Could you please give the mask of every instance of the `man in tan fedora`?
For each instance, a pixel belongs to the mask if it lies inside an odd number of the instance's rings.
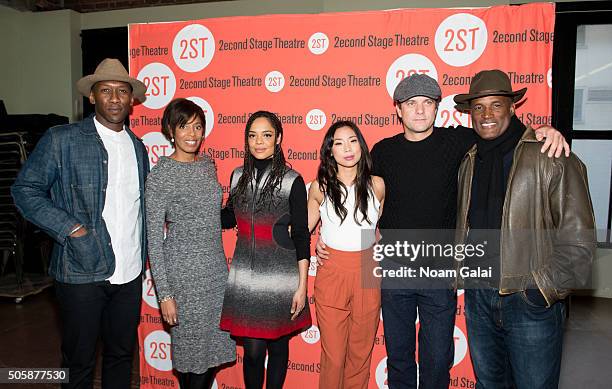
[[[541,145],[536,139],[534,131],[522,124],[515,114],[515,104],[521,100],[527,89],[513,91],[508,75],[500,70],[488,70],[477,73],[473,79],[468,93],[455,96],[456,108],[470,113],[475,130],[479,137],[460,165],[458,185],[457,234],[458,242],[488,243],[485,256],[477,260],[478,266],[494,268],[493,277],[476,280],[465,279],[465,304],[469,346],[478,388],[552,389],[558,387],[565,315],[565,299],[572,289],[588,287],[595,246],[594,220],[585,167],[573,153],[567,158],[547,158],[540,153]]]
[[[145,101],[146,85],[131,76],[117,59],[106,59],[99,64],[94,73],[79,80],[76,87],[95,107],[95,114],[77,123],[50,128],[39,142],[20,172],[12,190],[15,203],[24,217],[44,230],[55,240],[49,272],[55,279],[55,290],[59,302],[62,324],[62,366],[69,369],[69,382],[64,388],[92,388],[97,340],[101,334],[103,345],[102,388],[117,389],[130,387],[131,370],[141,298],[141,275],[146,254],[146,239],[144,231],[144,181],[149,169],[147,153],[144,144],[124,125],[135,100]]]

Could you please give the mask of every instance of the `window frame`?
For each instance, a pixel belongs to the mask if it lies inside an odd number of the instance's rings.
[[[556,3],[556,15],[554,35],[552,75],[553,80],[552,89],[552,125],[561,131],[571,145],[573,139],[598,140],[612,140],[612,130],[574,130],[573,126],[576,50],[578,48],[583,48],[587,45],[577,44],[577,28],[581,25],[612,24],[612,1],[582,1],[584,2]],[[609,197],[606,240],[598,243],[598,247],[612,248],[611,232],[612,224],[612,193]],[[583,95],[583,102],[588,92],[585,88]]]

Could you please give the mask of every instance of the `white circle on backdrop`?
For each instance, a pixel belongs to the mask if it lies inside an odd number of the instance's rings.
[[[547,84],[549,88],[552,88],[552,68],[549,68],[547,72],[547,77],[546,75],[547,80]]]
[[[471,118],[468,113],[457,111],[455,108],[455,103],[453,99],[456,94],[455,94],[444,97],[441,101],[438,107],[438,111],[434,125],[437,127],[447,127],[451,126],[455,127],[459,125],[466,127],[471,127]]]
[[[204,26],[197,24],[192,24],[186,26],[179,31],[174,39],[172,47],[172,53],[174,61],[179,68],[187,72],[197,72],[209,65],[215,53],[215,40],[210,30]]]
[[[172,371],[171,348],[171,339],[169,334],[162,330],[156,330],[147,335],[144,341],[144,351],[146,362],[152,367],[160,371]]]
[[[457,67],[469,65],[477,60],[483,53],[487,44],[488,34],[486,25],[483,20],[471,14],[465,13],[460,13],[449,16],[441,23],[435,33],[435,46],[437,54],[446,64]]]
[[[265,78],[265,86],[267,90],[271,92],[276,93],[282,90],[285,84],[285,79],[283,74],[279,71],[275,70],[268,73]]]
[[[316,344],[320,339],[320,333],[319,329],[316,325],[312,324],[311,327],[304,331],[300,334],[303,340],[308,344]]]
[[[308,128],[314,131],[318,131],[322,129],[325,125],[327,120],[326,115],[322,110],[318,109],[312,109],[307,113],[305,118]]]
[[[413,74],[425,74],[431,77],[437,81],[438,77],[437,71],[433,62],[426,56],[419,54],[412,53],[403,55],[396,59],[390,66],[387,72],[386,79],[386,87],[389,95],[392,99],[396,87],[402,79]]]
[[[145,145],[149,158],[150,166],[151,170],[158,162],[160,157],[165,156],[170,156],[174,152],[174,148],[161,132],[154,131],[146,134],[142,136],[142,140]]]
[[[308,47],[311,53],[316,55],[320,55],[326,52],[329,46],[329,40],[328,36],[324,33],[320,32],[316,32],[309,38],[308,43]]]
[[[455,347],[454,360],[453,367],[457,365],[462,362],[465,357],[467,353],[468,347],[467,339],[464,333],[459,327],[455,326],[454,331],[454,336],[453,334]]]
[[[150,269],[147,269],[145,273],[145,277],[143,281],[142,288],[142,298],[146,304],[155,309],[159,309],[159,306],[153,280],[152,278]]]
[[[272,70],[270,73],[266,74],[266,77],[264,81],[266,84],[266,89],[271,92],[276,93],[281,91],[285,86],[285,77],[282,73],[277,70]]]
[[[375,373],[375,381],[377,385],[378,389],[388,389],[387,378],[388,378],[387,367],[387,357],[383,357],[379,362],[376,368]]]
[[[158,109],[166,106],[173,99],[176,89],[176,78],[173,72],[167,65],[158,62],[154,62],[143,67],[136,78],[141,81],[147,86],[146,99],[143,103],[144,106],[151,109]]]
[[[308,275],[312,277],[316,277],[318,265],[317,262],[317,257],[315,256],[311,256],[310,259],[310,263],[308,271]]]
[[[194,96],[190,97],[186,98],[199,106],[204,112],[206,121],[205,134],[205,138],[209,136],[213,128],[215,119],[214,112],[211,105],[205,100],[199,97]]]

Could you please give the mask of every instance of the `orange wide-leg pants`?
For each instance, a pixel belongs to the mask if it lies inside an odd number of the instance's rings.
[[[318,267],[314,290],[316,315],[321,337],[321,368],[319,382],[319,389],[367,389],[370,372],[371,355],[379,322],[380,308],[380,284],[372,280],[371,271],[373,265],[371,250],[366,251],[350,252],[335,250],[328,247],[330,254],[323,266]]]

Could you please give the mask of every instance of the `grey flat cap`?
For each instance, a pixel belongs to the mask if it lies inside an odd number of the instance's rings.
[[[393,100],[399,103],[406,101],[415,96],[424,96],[439,101],[441,98],[441,90],[439,85],[436,80],[424,74],[414,74],[409,77],[404,78],[397,86],[394,92]]]

